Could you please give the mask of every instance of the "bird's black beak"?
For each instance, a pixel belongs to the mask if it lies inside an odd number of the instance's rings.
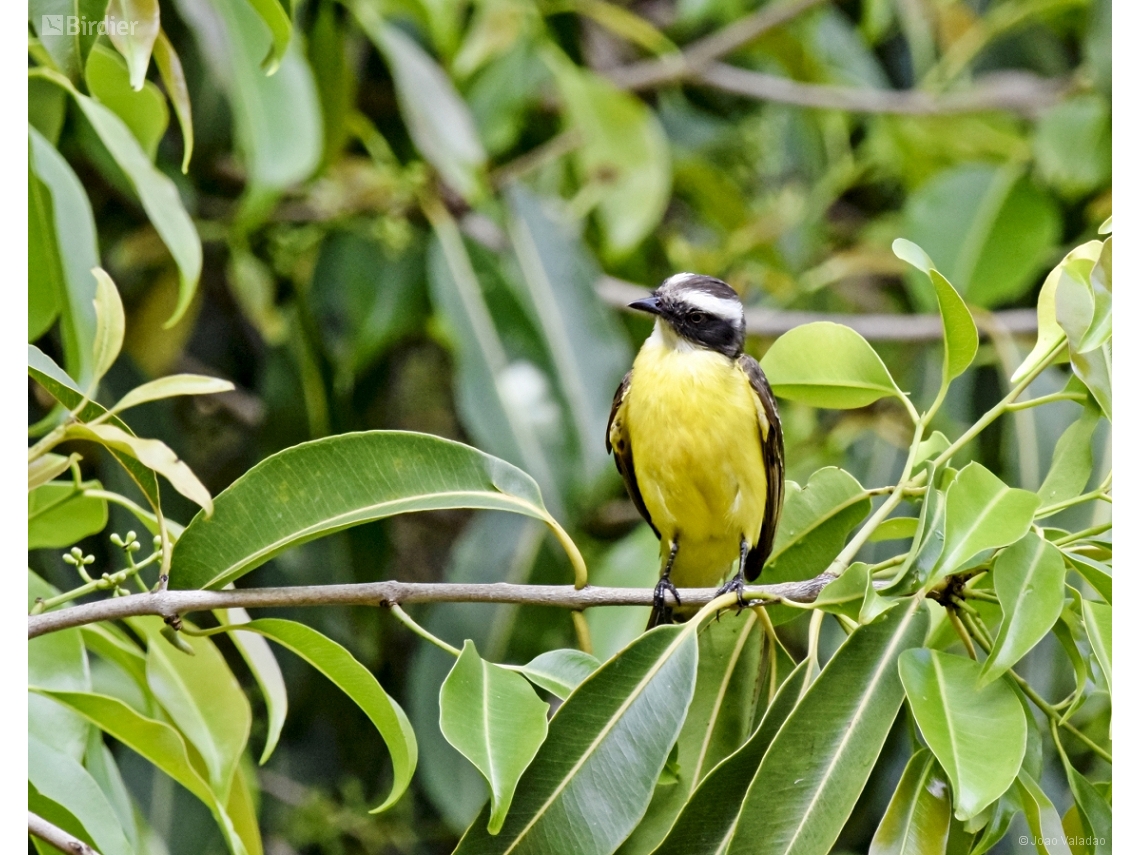
[[[637,300],[628,304],[630,308],[656,315],[662,315],[659,299],[655,296],[649,297]]]

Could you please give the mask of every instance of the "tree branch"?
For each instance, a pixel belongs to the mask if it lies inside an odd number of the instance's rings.
[[[847,314],[748,308],[745,313],[746,327],[749,335],[774,338],[797,326],[810,322],[827,321],[844,324],[854,329],[867,339],[874,341],[939,341],[943,336],[941,317],[935,314]],[[646,295],[645,289],[632,283],[604,275],[594,288],[603,301],[614,307],[627,308],[629,303]],[[1028,335],[1037,332],[1036,309],[1014,309],[986,314],[999,321],[1009,333]],[[988,327],[979,324],[982,334],[987,334],[992,328],[992,322]]]
[[[651,606],[654,592],[652,588],[585,587],[579,590],[570,585],[415,583],[392,581],[370,583],[208,591],[179,591],[171,590],[118,597],[29,616],[27,637],[32,638],[48,633],[97,622],[143,615],[171,618],[191,612],[230,608],[302,607],[326,605],[359,605],[385,607],[394,604],[452,602],[508,603],[549,606],[577,610],[600,606]],[[744,590],[746,598],[811,603],[833,576],[823,574],[807,581],[748,586]],[[716,588],[681,589],[682,602],[687,606],[705,605],[716,597]]]
[[[28,815],[28,829],[30,834],[50,844],[65,853],[74,853],[74,855],[100,855],[92,847],[77,838],[34,813],[29,810]]]

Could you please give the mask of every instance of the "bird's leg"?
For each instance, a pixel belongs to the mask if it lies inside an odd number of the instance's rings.
[[[671,621],[672,609],[665,604],[665,591],[669,591],[679,606],[681,602],[677,589],[670,579],[670,574],[679,548],[679,538],[674,537],[670,544],[670,552],[660,579],[654,589],[653,603],[654,613],[662,615],[664,623]]]
[[[743,598],[744,582],[744,572],[746,560],[750,547],[747,538],[742,535],[740,547],[740,558],[738,571],[734,577],[718,589],[716,596],[731,592],[736,594],[738,606],[738,610],[747,607],[747,601]]]

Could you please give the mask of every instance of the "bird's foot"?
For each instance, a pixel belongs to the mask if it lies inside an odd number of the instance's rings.
[[[667,620],[671,619],[672,612],[672,608],[666,604],[665,592],[668,591],[672,596],[676,605],[680,606],[681,600],[677,589],[668,576],[662,576],[655,587],[653,598],[653,607],[656,613],[662,614]]]
[[[739,573],[718,589],[715,596],[718,597],[727,593],[735,593],[738,607],[737,614],[742,610],[748,606],[748,604],[743,595],[745,585],[742,574]]]

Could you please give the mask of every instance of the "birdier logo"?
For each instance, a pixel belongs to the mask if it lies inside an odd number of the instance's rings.
[[[85,35],[134,35],[139,22],[119,19],[112,15],[96,19],[89,19],[85,16],[53,14],[51,15],[41,15],[41,24],[39,32],[41,37]]]

